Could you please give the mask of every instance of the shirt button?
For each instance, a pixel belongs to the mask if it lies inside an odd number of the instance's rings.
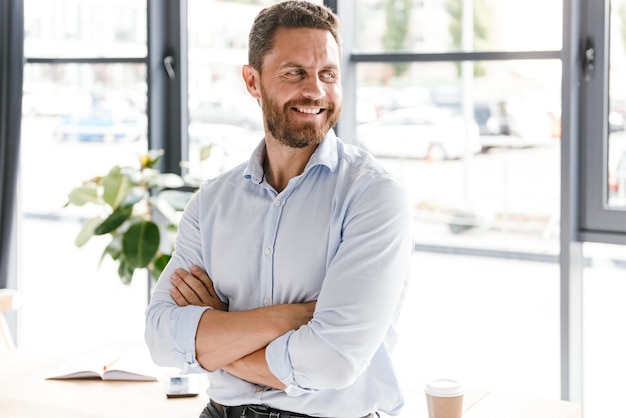
[[[282,205],[281,204],[280,200],[276,199],[274,202],[274,206],[278,207],[278,206]]]
[[[262,392],[265,390],[261,387],[257,386],[256,391],[257,392]]]
[[[267,246],[264,250],[265,255],[269,255],[271,253],[271,249],[268,247]]]
[[[263,305],[265,306],[269,306],[270,304],[270,303],[269,299],[265,298],[263,301]]]

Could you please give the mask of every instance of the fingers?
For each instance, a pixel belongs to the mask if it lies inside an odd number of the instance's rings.
[[[211,298],[218,298],[217,294],[214,288],[213,282],[205,271],[200,267],[196,265],[193,265],[189,268],[192,275],[201,282]]]
[[[213,283],[209,276],[203,269],[193,264],[190,268],[191,275],[187,275],[193,278],[190,283],[188,283],[201,298],[206,302],[206,297],[215,296],[215,292],[213,288]]]
[[[206,272],[200,266],[192,265],[189,272],[183,269],[176,269],[170,277],[171,282],[173,286],[170,293],[175,302],[180,306],[194,305],[199,306],[209,306],[216,310],[228,311],[228,304],[221,301],[214,288],[213,282]]]
[[[170,293],[175,302],[180,306],[187,306],[190,304],[176,287],[173,287],[170,291]]]
[[[172,283],[180,295],[188,304],[197,305],[204,305],[208,303],[210,299],[210,295],[203,282],[195,276],[182,269],[177,269],[170,277]],[[205,277],[208,278],[205,273]]]
[[[194,277],[196,279],[206,285],[211,285],[212,287],[212,281],[208,275],[201,267],[196,265],[192,265],[190,268],[190,272]],[[185,272],[183,271],[185,270],[180,269],[177,270]]]

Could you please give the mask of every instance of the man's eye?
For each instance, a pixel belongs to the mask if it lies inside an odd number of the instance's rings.
[[[336,76],[334,72],[324,72],[323,74],[322,72],[321,78],[326,81],[332,81],[336,79]]]
[[[289,72],[288,70],[287,75],[292,76],[298,76],[302,74],[302,70],[296,69],[290,71]]]

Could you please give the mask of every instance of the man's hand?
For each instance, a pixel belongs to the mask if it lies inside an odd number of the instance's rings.
[[[169,277],[174,287],[170,291],[170,293],[176,303],[180,306],[194,305],[199,306],[210,306],[215,310],[228,311],[228,305],[221,301],[214,288],[212,280],[203,269],[196,265],[192,265],[189,273],[183,269],[176,269],[174,273]]]

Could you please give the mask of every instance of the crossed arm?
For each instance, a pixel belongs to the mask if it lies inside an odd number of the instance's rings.
[[[238,312],[228,312],[228,305],[221,301],[215,291],[212,280],[200,267],[193,265],[188,272],[183,269],[177,269],[170,277],[173,286],[170,292],[173,299],[180,306],[196,305],[201,306],[209,306],[214,309],[206,310],[200,320],[197,331],[195,344],[197,361],[204,368],[211,371],[221,369],[247,381],[283,390],[286,386],[271,372],[265,359],[265,347],[273,340],[291,330],[298,329],[312,318],[316,302],[277,305]]]

